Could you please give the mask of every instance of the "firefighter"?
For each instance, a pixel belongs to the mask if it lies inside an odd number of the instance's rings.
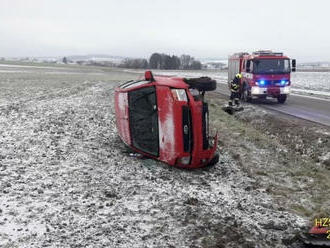
[[[242,77],[242,75],[238,73],[239,74],[236,74],[235,78],[231,81],[230,86],[231,93],[229,102],[229,106],[233,106],[233,99],[236,106],[239,107],[240,103],[239,104],[240,90],[240,80]]]

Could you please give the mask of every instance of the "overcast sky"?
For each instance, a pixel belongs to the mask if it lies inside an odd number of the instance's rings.
[[[324,0],[278,0],[274,1],[258,0],[230,0],[226,1],[214,0],[115,0],[0,0],[0,56],[59,56],[79,54],[93,54],[97,53],[135,57],[147,57],[155,51],[176,54],[187,53],[198,58],[213,58],[226,57],[233,52],[242,51],[251,51],[259,49],[271,49],[284,52],[291,57],[306,61],[330,61],[330,1]]]

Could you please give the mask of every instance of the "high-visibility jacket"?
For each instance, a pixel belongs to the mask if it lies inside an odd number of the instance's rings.
[[[232,81],[230,87],[231,91],[234,92],[239,92],[240,86],[240,82],[239,78],[235,77]]]

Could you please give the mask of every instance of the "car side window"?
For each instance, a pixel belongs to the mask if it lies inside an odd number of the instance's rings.
[[[133,146],[138,149],[146,153],[156,156],[158,156],[159,152],[159,139],[158,120],[157,99],[155,86],[141,88],[130,92],[129,93],[129,115],[130,129],[132,141]]]

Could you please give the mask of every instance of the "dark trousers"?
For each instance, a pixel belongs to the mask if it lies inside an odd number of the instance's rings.
[[[233,104],[233,100],[235,101],[235,105],[239,106],[240,105],[239,100],[240,95],[239,92],[234,92],[232,91],[230,96],[229,105],[232,106]]]

